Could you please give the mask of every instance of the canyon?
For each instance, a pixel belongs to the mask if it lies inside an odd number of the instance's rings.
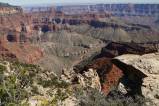
[[[3,71],[8,70],[3,74],[7,78],[11,75],[17,74],[17,72],[25,76],[17,77],[19,82],[21,77],[29,77],[30,82],[26,81],[31,85],[23,87],[31,97],[27,98],[29,103],[33,106],[37,105],[41,106],[43,102],[52,103],[58,102],[62,104],[65,102],[65,106],[69,106],[66,101],[62,102],[62,100],[55,100],[49,101],[52,99],[52,95],[56,95],[56,93],[62,93],[65,91],[64,95],[67,96],[66,98],[61,94],[58,98],[64,98],[72,103],[71,105],[74,106],[80,101],[80,99],[75,102],[77,98],[73,96],[80,90],[85,93],[92,88],[103,94],[104,96],[109,97],[114,90],[121,93],[125,98],[128,97],[135,101],[135,96],[137,95],[153,101],[147,103],[152,103],[153,106],[157,106],[159,102],[158,95],[158,68],[159,32],[159,27],[157,23],[158,19],[159,8],[159,4],[108,4],[86,5],[38,7],[31,7],[26,10],[18,6],[12,6],[8,4],[0,3],[0,65]],[[55,94],[49,94],[51,90]],[[75,94],[71,96],[70,92]],[[137,17],[138,21],[134,21]],[[13,69],[16,71],[9,71]],[[145,23],[142,22],[144,19]]]
[[[63,11],[68,14],[70,14],[69,10],[70,12],[70,9],[72,14],[73,14],[85,12],[104,12],[102,11],[107,12],[109,12],[114,15],[120,15],[118,16],[127,15],[135,15],[133,16],[138,15],[140,16],[145,15],[158,15],[159,7],[159,5],[157,4],[134,4],[128,3],[130,4],[100,4],[92,5],[94,4],[90,5],[77,5],[61,6],[57,6],[57,9]]]
[[[13,6],[8,4],[0,3],[1,8],[0,9],[0,14],[3,15],[7,15],[19,13],[23,11],[23,9],[19,6]]]

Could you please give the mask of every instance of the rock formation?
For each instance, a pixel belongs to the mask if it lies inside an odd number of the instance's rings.
[[[40,48],[33,46],[30,44],[29,43],[21,44],[14,42],[3,42],[3,40],[1,44],[0,42],[0,56],[5,59],[17,59],[22,62],[31,63],[33,63],[40,59],[42,56],[43,58],[43,52]]]
[[[20,33],[16,31],[10,31],[9,30],[8,35],[3,34],[5,35],[0,36],[0,53],[3,58],[11,58],[9,59],[15,58],[23,62],[32,63],[40,59],[43,55],[43,53],[41,49],[32,45],[28,42],[24,32],[20,32]],[[6,30],[5,30],[6,32],[8,31]],[[23,38],[22,36],[23,34]]]
[[[21,25],[22,23],[26,25],[28,31],[29,31],[29,27],[30,23],[29,20],[30,20],[29,16],[23,13],[23,9],[20,7],[16,6],[12,6],[8,4],[2,4],[4,5],[0,5],[0,28],[3,32],[2,28],[3,29],[7,30],[10,31],[8,30],[20,32],[21,30]],[[6,33],[7,35],[7,32]]]
[[[110,92],[115,89],[121,90],[121,92],[128,96],[142,95],[147,98],[152,99],[154,105],[158,106],[159,93],[158,73],[159,65],[159,54],[146,54],[149,53],[157,52],[158,42],[158,32],[153,30],[151,26],[147,25],[131,23],[113,19],[111,15],[123,15],[123,12],[126,12],[126,15],[132,15],[133,12],[144,13],[140,15],[145,15],[152,14],[150,10],[147,10],[151,13],[134,9],[139,9],[138,5],[118,5],[106,5],[84,6],[79,8],[87,8],[89,12],[80,13],[83,9],[76,14],[67,13],[68,10],[63,7],[61,11],[54,10],[54,8],[40,9],[40,11],[33,11],[29,13],[23,13],[23,11],[20,7],[16,7],[6,4],[2,6],[0,5],[0,58],[5,59],[16,59],[22,62],[31,64],[36,63],[45,55],[44,60],[39,62],[43,68],[52,69],[49,71],[38,69],[37,73],[33,75],[35,79],[32,81],[34,86],[26,89],[30,89],[29,93],[32,94],[32,89],[40,94],[29,98],[29,104],[35,105],[39,103],[41,104],[47,100],[48,101],[61,103],[63,100],[56,100],[56,98],[52,98],[52,95],[61,95],[57,98],[64,99],[70,96],[69,88],[65,89],[67,83],[72,84],[71,87],[73,86],[79,85],[84,88],[93,88],[103,92],[105,95],[109,95]],[[68,72],[64,69],[61,76],[61,80],[56,82],[57,78],[50,74],[56,71],[61,74],[61,69],[64,67],[71,67],[90,55],[98,51],[103,45],[108,44],[102,50],[100,54],[93,57],[91,61],[87,64],[78,72],[72,69],[73,73]],[[134,43],[134,38],[138,40],[138,36],[146,42],[152,38],[155,42],[148,44],[140,43]],[[26,68],[28,77],[30,77],[35,66],[23,64]],[[75,104],[74,97],[70,97],[64,104],[71,105],[66,103],[69,102]],[[145,5],[142,7],[146,8],[150,6],[156,6],[150,8],[158,10],[158,5],[150,5]],[[7,68],[12,64],[7,63],[0,66]],[[11,68],[6,70],[4,69],[7,73],[3,73],[9,76]],[[111,10],[113,13],[105,12],[106,8]],[[131,43],[122,43],[119,41],[129,42]],[[113,40],[120,42],[109,42]],[[27,67],[32,67],[29,71]],[[13,74],[17,75],[16,70]],[[119,11],[113,10],[119,8]],[[100,12],[96,13],[96,9]],[[54,85],[58,87],[56,90]],[[122,8],[126,6],[126,9]],[[158,14],[155,11],[154,14]],[[123,55],[128,53],[129,55]],[[137,54],[135,55],[130,55],[131,54]],[[113,58],[117,56],[120,57]],[[19,70],[20,72],[24,70]],[[110,6],[110,8],[106,7]]]
[[[31,29],[32,26],[30,22],[31,18],[23,12],[22,7],[12,6],[8,4],[1,4],[0,7],[0,44],[1,48],[0,53],[2,57],[15,58],[23,62],[30,63],[32,63],[40,59],[43,55],[42,49],[35,47],[28,42],[28,38],[29,38],[32,32]]]
[[[100,55],[101,57],[105,56],[103,57],[108,57],[112,58],[123,54],[137,54],[141,55],[144,54],[157,52],[157,48],[151,47],[152,46],[146,47],[145,48],[142,44],[132,43],[134,42],[130,43],[123,43],[112,42],[108,43],[106,47],[102,48],[102,50]]]
[[[7,49],[3,47],[1,41],[0,42],[0,58],[8,59],[13,60],[11,59],[16,59],[16,55],[15,55],[12,53]]]
[[[21,13],[23,11],[21,7],[16,6],[12,6],[8,4],[2,3],[0,3],[0,15],[8,15],[12,14]]]
[[[128,83],[132,86],[137,86],[136,83],[132,83],[136,80],[138,82],[140,82],[140,84],[139,86],[141,91],[140,91],[142,95],[146,98],[149,98],[154,104],[152,105],[157,106],[159,105],[159,54],[157,53],[152,53],[154,54],[149,54],[141,55],[143,56],[130,54],[120,56],[115,58],[116,59],[117,59],[115,63],[117,64],[118,62],[118,66],[121,68],[122,67],[123,72],[127,73],[130,79],[130,75],[131,76],[131,80],[132,82]],[[133,77],[132,76],[133,74],[137,74]],[[136,88],[131,88],[134,89]],[[131,67],[133,68],[130,68]],[[139,74],[140,73],[142,74]],[[139,79],[141,80],[138,80]]]
[[[116,66],[117,65],[112,64],[111,59],[106,58],[102,57],[104,58],[100,58],[95,60],[91,63],[85,67],[85,71],[87,69],[92,69],[96,70],[97,74],[98,73],[100,79],[101,87],[102,85],[102,90],[104,93],[106,95],[118,85],[120,79],[123,75],[122,71]]]
[[[89,35],[96,38],[104,40],[120,41],[125,42],[132,42],[130,41],[139,42],[149,42],[150,40],[154,41],[158,41],[158,37],[159,33],[156,29],[155,31],[153,26],[149,24],[144,24],[140,22],[126,21],[121,18],[122,19],[115,18],[108,12],[103,11],[97,12],[91,12],[93,11],[78,13],[77,11],[76,14],[71,14],[70,12],[74,11],[71,9],[68,14],[62,8],[64,7],[59,7],[55,8],[51,7],[37,7],[34,12],[34,8],[30,8],[32,9],[28,13],[24,14],[29,17],[30,22],[31,20],[32,27],[31,25],[31,30],[44,32],[45,33],[51,31],[51,32],[55,32],[61,30],[75,31],[73,30],[75,26],[83,26],[85,25],[90,27],[88,30],[82,33],[83,34]],[[117,6],[119,5],[112,5],[115,6],[111,8],[120,8],[126,6],[128,9],[129,5],[121,5],[119,4],[120,7]],[[86,8],[90,6],[84,6],[78,7],[77,5],[78,9],[85,11],[85,9],[83,10],[82,8]],[[109,5],[104,5],[103,7],[99,6],[95,7],[97,6],[90,7],[93,8],[106,7]],[[152,5],[140,5],[142,6],[147,8],[148,7]],[[139,5],[136,7],[132,7],[135,8],[140,8]],[[69,6],[65,8],[71,8],[71,6]],[[27,23],[26,26],[30,27]],[[123,9],[120,11],[124,11],[124,8]],[[141,19],[144,18],[145,17],[141,17]],[[75,9],[76,11],[76,6],[75,5]],[[157,11],[157,8],[154,10]],[[153,5],[156,6],[158,5]],[[111,10],[114,11],[116,10]]]
[[[124,54],[136,54],[141,55],[149,53],[157,52],[157,49],[141,45],[142,44],[130,43],[121,43],[111,42],[107,44],[107,46],[102,49],[100,54],[94,57],[90,62],[85,64],[83,63],[80,64],[84,64],[84,67],[77,66],[76,68],[77,72],[84,73],[88,71],[85,71],[91,69],[96,70],[100,79],[101,87],[105,95],[108,95],[110,91],[111,91],[116,88],[117,88],[118,84],[120,83],[120,85],[125,84],[129,87],[126,88],[121,86],[120,88],[122,87],[125,94],[130,95],[141,94],[141,90],[142,79],[146,77],[146,75],[140,71],[135,69],[132,67],[127,65],[127,66],[124,65],[119,63],[119,62],[114,60],[113,58]],[[133,73],[129,70],[135,70],[134,73]],[[129,83],[132,83],[132,85],[130,84],[129,86]],[[125,80],[126,78],[126,82]],[[119,82],[123,82],[121,83]]]
[[[119,16],[149,16],[149,15],[153,16],[157,16],[158,14],[158,9],[159,11],[158,4],[97,4],[95,5],[80,5],[72,6],[74,5],[66,6],[57,6],[57,9],[60,11],[64,11],[64,13],[69,14],[85,13],[94,12],[105,12],[109,13],[108,12],[112,14],[112,15]]]
[[[84,72],[82,75],[80,74],[77,75],[78,81],[82,87],[87,88],[91,87],[92,88],[96,89],[100,91],[101,90],[101,86],[100,79],[96,71],[97,70],[92,69],[88,69],[88,71]]]

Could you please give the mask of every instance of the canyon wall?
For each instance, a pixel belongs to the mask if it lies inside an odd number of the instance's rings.
[[[108,12],[114,14],[112,15],[122,16],[126,15],[133,16],[147,16],[149,15],[154,16],[158,16],[159,14],[159,5],[157,4],[98,4],[96,5],[77,5],[61,6],[57,6],[57,10],[63,11],[67,14],[74,14],[81,13],[86,12],[84,13],[95,12]]]
[[[6,4],[0,4],[0,49],[0,56],[8,58],[15,58],[20,61],[28,63],[32,63],[40,59],[43,55],[43,53],[41,49],[30,44],[30,43],[28,40],[28,39],[31,35],[32,31],[32,27],[31,18],[30,16],[24,13],[21,7],[13,6]]]
[[[17,12],[17,14],[22,12],[23,11],[21,7],[17,6],[12,6],[8,4],[2,3],[0,3],[0,15],[2,16],[3,15],[7,15],[16,14]]]

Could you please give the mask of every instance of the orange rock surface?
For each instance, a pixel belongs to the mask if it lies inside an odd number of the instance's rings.
[[[94,60],[94,62],[85,67],[87,68],[91,68],[96,69],[98,74],[100,78],[100,81],[102,86],[102,90],[106,96],[112,89],[112,88],[117,86],[121,77],[123,76],[123,74],[122,70],[121,70],[115,65],[111,62],[111,59],[103,57],[104,58],[101,58]]]

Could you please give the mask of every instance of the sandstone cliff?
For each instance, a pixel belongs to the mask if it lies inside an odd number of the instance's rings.
[[[10,4],[0,3],[0,15],[9,15],[13,14],[20,13],[23,11],[21,7],[9,5]]]
[[[40,59],[43,55],[43,53],[41,49],[30,44],[28,40],[28,39],[31,35],[32,31],[31,26],[30,16],[29,16],[24,13],[23,12],[22,8],[17,6],[12,6],[8,4],[0,4],[0,43],[1,41],[0,45],[2,49],[0,50],[2,58],[3,57],[9,57],[10,59],[14,57],[19,60],[19,61],[28,63],[32,63]]]

